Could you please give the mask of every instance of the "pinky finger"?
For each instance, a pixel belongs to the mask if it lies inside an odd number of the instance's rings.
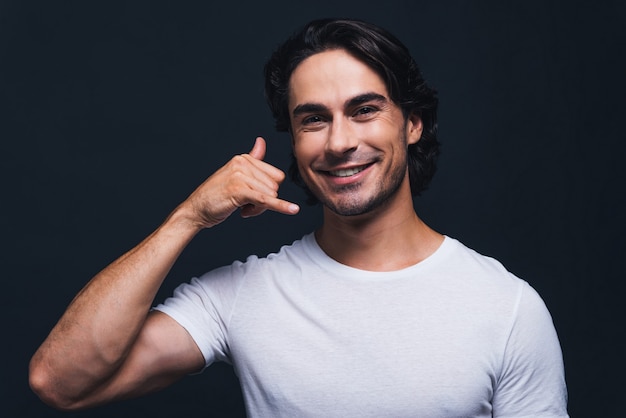
[[[260,205],[248,204],[244,205],[241,209],[241,216],[246,218],[260,215],[267,210],[271,210],[277,212],[289,215],[294,215],[298,213],[300,209],[298,205],[281,199],[275,198],[270,198],[264,205]]]
[[[247,218],[257,216],[261,214],[266,211],[266,208],[265,208],[251,204],[247,204],[241,207],[241,215],[243,218]]]

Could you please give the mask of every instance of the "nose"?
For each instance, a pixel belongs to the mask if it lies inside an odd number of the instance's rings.
[[[355,131],[350,127],[350,123],[342,118],[334,118],[332,123],[328,131],[328,136],[325,149],[327,153],[338,155],[343,155],[349,152],[356,150],[359,141]]]

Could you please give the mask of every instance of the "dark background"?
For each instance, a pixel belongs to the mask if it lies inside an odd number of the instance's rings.
[[[141,417],[227,417],[243,415],[240,392],[231,368],[220,363],[157,394],[68,416],[48,408],[30,392],[27,382],[27,362],[78,290],[98,271],[150,233],[200,182],[235,154],[249,151],[257,134],[268,138],[268,161],[284,169],[288,167],[289,137],[275,133],[262,93],[262,66],[274,47],[300,25],[313,18],[331,16],[359,17],[388,28],[408,45],[429,82],[440,92],[440,136],[443,147],[439,170],[429,191],[415,202],[419,214],[436,229],[500,261],[539,290],[552,314],[563,348],[570,399],[569,410],[573,417],[615,417],[623,413],[624,337],[624,167],[624,66],[626,11],[623,2],[491,1],[230,2],[226,3],[92,2],[0,1],[0,204],[3,340],[0,415],[8,417]],[[214,267],[254,254],[264,255],[312,230],[320,221],[319,209],[313,206],[294,218],[270,213],[247,221],[236,217],[197,238],[179,260],[158,297],[161,301],[177,284]],[[282,196],[303,203],[304,193],[286,183]]]

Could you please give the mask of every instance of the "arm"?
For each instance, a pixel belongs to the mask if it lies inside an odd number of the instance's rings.
[[[543,301],[536,291],[525,282],[517,308],[516,317],[509,336],[502,365],[502,372],[496,384],[492,402],[494,417],[567,417],[567,392],[565,380],[562,355],[559,340],[549,312]]]
[[[211,176],[180,205],[174,211],[160,227],[136,247],[118,259],[93,278],[74,299],[62,317],[33,357],[30,364],[30,385],[45,402],[62,409],[78,409],[144,393],[161,388],[188,373],[200,369],[205,363],[198,348],[184,329],[168,316],[157,312],[149,313],[155,295],[170,269],[185,247],[200,230],[218,225],[240,207],[242,216],[256,216],[268,209],[287,214],[297,214],[298,206],[277,198],[278,187],[284,179],[283,172],[262,161],[265,155],[265,141],[259,137],[250,154],[237,156]]]

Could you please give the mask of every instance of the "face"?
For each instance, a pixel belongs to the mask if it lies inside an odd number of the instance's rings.
[[[407,146],[420,140],[422,129],[421,119],[413,114],[405,118],[400,107],[391,101],[384,82],[380,76],[366,65],[345,51],[340,49],[321,52],[304,60],[292,73],[289,86],[289,110],[291,121],[294,154],[303,180],[318,199],[329,209],[339,215],[350,216],[368,213],[386,204],[401,191],[404,198],[411,199],[407,165]]]

